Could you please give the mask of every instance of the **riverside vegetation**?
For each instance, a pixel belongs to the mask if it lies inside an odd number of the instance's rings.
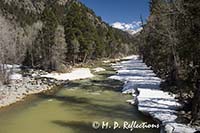
[[[106,57],[113,58],[138,52],[141,56],[146,64],[152,67],[153,71],[166,81],[162,83],[162,88],[177,94],[179,99],[184,105],[184,112],[185,122],[195,125],[200,125],[200,48],[200,0],[150,0],[150,15],[147,22],[143,22],[143,30],[139,33],[133,36],[123,31],[113,28],[101,20],[101,17],[97,17],[95,13],[77,0],[26,0],[0,0],[0,84],[9,84],[9,75],[13,73],[13,69],[8,71],[7,64],[17,64],[21,65],[25,68],[43,69],[43,70],[64,72],[68,69],[70,65],[75,65],[78,63],[86,63],[91,60],[95,60]]]
[[[28,0],[23,1],[19,0],[1,0],[0,3],[0,91],[0,99],[6,100],[0,104],[7,105],[17,100],[15,99],[21,100],[23,97],[31,92],[38,93],[51,87],[51,83],[40,82],[39,76],[40,77],[44,71],[53,72],[53,71],[62,72],[69,72],[73,66],[106,57],[114,58],[115,57],[129,54],[135,52],[134,42],[134,38],[126,32],[113,28],[106,23],[102,21],[100,17],[97,17],[93,11],[77,0],[34,0],[36,1]],[[11,95],[11,101],[7,100],[6,95]],[[12,82],[12,78],[17,79],[17,82]],[[26,71],[33,71],[27,74]],[[46,81],[53,80],[51,79]]]
[[[179,95],[179,99],[186,105],[184,109],[190,117],[186,117],[186,121],[195,125],[200,125],[200,1],[198,0],[150,0],[150,15],[148,19],[147,23],[143,23],[143,28],[142,32],[138,36],[138,45],[140,53],[144,60],[147,65],[152,66],[152,68],[162,79],[166,79],[162,86],[165,90],[170,91]]]
[[[0,26],[1,30],[0,35],[0,70],[1,76],[0,78],[2,83],[7,83],[9,73],[5,70],[6,64],[22,64],[27,67],[48,70],[65,71],[66,68],[77,63],[85,63],[89,60],[93,60],[104,57],[114,57],[122,55],[126,55],[134,52],[135,50],[133,37],[127,33],[113,28],[101,20],[101,17],[97,17],[93,11],[78,1],[76,0],[56,0],[52,1],[48,0],[34,0],[36,1],[28,0],[24,1],[16,0],[0,0]]]
[[[98,66],[105,69],[106,71],[96,72],[94,77],[87,79],[67,82],[69,83],[62,87],[58,87],[47,92],[38,94],[30,97],[24,101],[4,109],[0,110],[0,132],[16,133],[27,133],[27,128],[29,133],[61,133],[59,132],[68,133],[116,133],[130,133],[131,127],[131,123],[129,128],[123,129],[124,122],[130,123],[133,121],[137,121],[138,124],[145,123],[157,125],[151,118],[144,115],[138,111],[137,107],[131,105],[126,103],[125,101],[133,97],[129,95],[124,95],[120,92],[123,84],[122,82],[110,79],[108,77],[116,73],[110,66],[109,64],[103,64],[100,62],[95,62]],[[132,130],[133,132],[142,133],[159,133],[161,128],[141,129],[137,128]],[[92,124],[95,120],[100,123],[106,122],[105,123],[109,122],[109,126],[112,126],[112,128],[107,128],[106,123],[103,130],[100,126],[98,129],[92,128]],[[113,124],[116,120],[122,128],[113,129]],[[91,69],[95,68],[97,66],[93,66]]]

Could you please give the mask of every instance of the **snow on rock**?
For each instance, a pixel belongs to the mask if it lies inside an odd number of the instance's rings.
[[[140,57],[137,55],[129,55],[131,56],[124,57],[121,59],[125,60],[136,59]]]
[[[95,72],[99,72],[106,71],[104,68],[98,67],[93,69],[91,69]]]
[[[8,64],[0,64],[0,68],[2,68],[6,70],[7,73],[8,71],[9,75],[9,79],[12,80],[22,80],[22,74],[20,74],[18,73],[22,70],[21,69],[20,67],[22,66],[15,64],[12,65]]]
[[[9,64],[0,64],[1,67],[4,67],[4,69],[19,68],[20,68],[20,65],[14,64],[13,65]]]
[[[12,72],[10,71],[14,72],[18,72],[22,70],[21,69],[20,67],[22,66],[15,64],[11,65],[9,64],[0,64],[0,67],[5,69],[7,72]]]
[[[112,61],[108,60],[105,60],[101,62],[105,63],[110,63]]]
[[[190,127],[186,125],[175,123],[169,123],[171,124],[167,124],[165,127],[165,131],[169,133],[192,133],[196,132],[196,129]]]
[[[41,75],[41,77],[52,78],[56,79],[57,80],[76,80],[81,79],[90,78],[94,76],[91,72],[89,68],[78,68],[74,69],[71,73],[53,73],[45,75]]]
[[[101,61],[104,63],[106,63],[117,62],[121,60],[120,58],[115,58],[117,59],[112,59]]]
[[[22,74],[16,73],[12,74],[9,76],[10,81],[11,80],[22,80]]]
[[[125,83],[122,91],[133,89],[142,88],[152,88],[159,89],[159,85],[160,81],[154,80],[145,80],[147,81],[143,80],[131,80],[127,82],[126,81],[126,85]]]
[[[123,59],[127,61],[122,61],[118,63],[114,64],[112,64],[112,67],[119,72],[115,75],[110,77],[109,78],[122,81],[124,82],[124,87],[123,85],[122,93],[128,94],[132,93],[133,99],[129,100],[127,100],[127,102],[138,106],[138,110],[142,112],[146,113],[150,115],[154,118],[159,120],[165,128],[165,131],[169,133],[192,133],[196,131],[196,129],[191,127],[187,125],[176,123],[177,113],[177,109],[181,107],[181,104],[179,104],[174,94],[170,94],[161,90],[160,89],[160,84],[162,80],[160,78],[156,77],[155,73],[151,70],[151,68],[146,66],[146,65],[143,61],[139,59],[139,56],[135,55],[127,57]]]

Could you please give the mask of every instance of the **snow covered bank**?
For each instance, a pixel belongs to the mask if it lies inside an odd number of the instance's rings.
[[[128,93],[133,95],[133,99],[126,101],[130,103],[137,105],[139,110],[140,111],[150,115],[154,118],[159,120],[165,128],[165,131],[169,133],[192,133],[196,131],[196,129],[191,127],[188,125],[180,124],[176,122],[177,116],[177,112],[176,110],[181,107],[181,106],[175,98],[175,95],[164,92],[159,88],[161,81],[150,68],[151,67],[147,67],[145,63],[143,63],[142,59],[141,61],[137,55],[133,56],[132,56],[125,58],[128,61],[124,61],[114,64],[112,64],[112,66],[116,71],[117,69],[118,74],[110,77],[112,79],[114,79],[122,81],[125,83],[122,92],[124,93]]]
[[[90,78],[94,76],[91,72],[89,68],[78,68],[74,69],[71,73],[53,73],[45,75],[41,75],[41,77],[52,78],[56,79],[57,80],[76,80],[81,79]]]
[[[106,71],[106,69],[99,67],[92,69],[93,71],[97,73],[97,72],[101,72]]]
[[[128,60],[139,57],[138,55],[132,55],[128,56],[121,58],[110,59],[102,61],[103,63],[107,63],[118,62],[122,60]]]

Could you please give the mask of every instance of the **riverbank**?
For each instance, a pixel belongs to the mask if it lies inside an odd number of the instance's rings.
[[[150,67],[147,67],[145,63],[144,64],[142,60],[140,60],[138,56],[129,56],[131,57],[125,59],[127,59],[127,61],[123,61],[115,64],[112,64],[112,67],[118,72],[117,75],[112,76],[109,78],[119,80],[124,82],[124,86],[122,92],[122,93],[127,94],[131,94],[134,98],[126,101],[134,105],[138,106],[138,110],[153,117],[154,118],[160,121],[166,132],[171,133],[192,133],[196,131],[197,131],[197,127],[191,127],[190,125],[186,125],[181,123],[177,123],[176,120],[178,118],[177,113],[177,109],[181,108],[182,105],[177,100],[175,95],[164,91],[160,90],[160,87],[161,79],[157,77]]]
[[[116,73],[110,65],[106,64],[98,65],[97,69],[95,65],[90,68],[95,75],[94,77],[81,80],[77,80],[69,81],[66,85],[58,87],[47,92],[38,94],[36,95],[30,96],[23,101],[8,107],[4,109],[0,110],[0,132],[13,133],[19,132],[22,133],[26,133],[28,128],[29,133],[38,133],[42,132],[55,133],[59,132],[74,133],[74,132],[81,133],[93,133],[98,132],[105,133],[109,132],[110,133],[118,132],[123,133],[127,133],[133,130],[132,132],[149,133],[159,133],[160,129],[159,128],[143,129],[135,128],[137,129],[132,129],[133,126],[126,129],[112,129],[108,128],[101,129],[101,126],[97,129],[92,127],[93,122],[99,122],[101,125],[105,122],[109,122],[109,125],[113,127],[113,123],[116,121],[121,126],[123,126],[124,121],[130,123],[135,120],[138,124],[143,123],[153,124],[158,125],[151,117],[145,115],[138,111],[136,107],[126,103],[125,101],[133,97],[129,95],[123,95],[120,91],[124,83],[119,81],[107,78],[109,77],[116,74]],[[57,91],[50,93],[52,91],[57,89]],[[96,72],[96,70],[101,70],[100,72]]]
[[[90,78],[94,77],[95,76],[91,73],[96,73],[101,72],[106,70],[100,67],[98,62],[102,62],[100,61],[96,61],[95,64],[90,62],[87,66],[87,64],[83,64],[80,66],[77,65],[77,68],[72,68],[71,72],[65,73],[59,73],[55,72],[49,73],[45,71],[41,70],[28,69],[24,71],[25,70],[21,70],[21,66],[19,65],[5,65],[5,68],[7,72],[11,72],[12,70],[12,74],[9,77],[10,81],[9,84],[5,85],[0,84],[0,109],[2,108],[23,100],[29,95],[37,94],[43,92],[50,90],[57,86],[59,86],[68,82],[69,81]],[[120,57],[116,59],[111,59],[106,61],[102,61],[104,62],[108,63],[109,62],[116,63],[114,62],[120,61]]]
[[[11,82],[7,85],[0,85],[0,108],[6,107],[19,101],[21,101],[29,95],[36,94],[46,91],[50,90],[55,87],[63,84],[66,83],[71,80],[77,80],[81,79],[90,78],[94,76],[91,72],[89,68],[78,68],[74,69],[69,73],[48,73],[41,70],[28,70],[28,72],[21,74],[20,75],[21,72],[18,67],[16,72],[10,76]]]

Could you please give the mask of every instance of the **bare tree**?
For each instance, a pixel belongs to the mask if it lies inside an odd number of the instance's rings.
[[[24,60],[26,53],[28,47],[32,48],[32,44],[34,39],[37,34],[38,30],[41,29],[42,25],[42,23],[40,22],[35,23],[31,26],[27,26],[23,28],[19,26],[17,22],[6,19],[5,17],[1,15],[1,11],[0,13],[0,63],[1,77],[2,81],[4,79],[6,80],[2,82],[6,82],[7,80],[8,74],[9,76],[8,72],[12,72],[11,70],[7,71],[6,72],[7,66],[7,64],[13,65],[15,64],[19,64],[20,66]]]
[[[64,27],[60,25],[59,24],[57,28],[56,28],[54,40],[55,43],[52,48],[52,64],[54,69],[59,71],[63,71],[61,70],[62,68],[63,65],[64,67],[65,61],[67,50],[67,46],[65,38],[64,29]]]

